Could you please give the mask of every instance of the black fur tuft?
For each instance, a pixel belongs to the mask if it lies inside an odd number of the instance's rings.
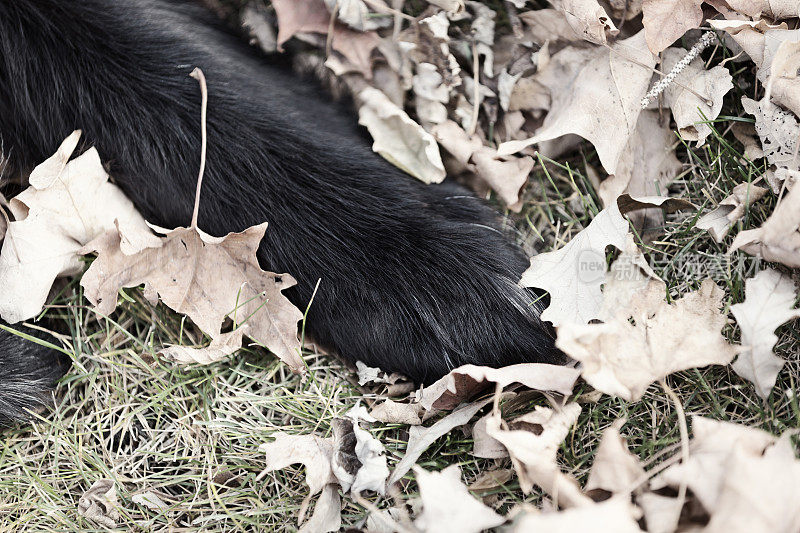
[[[314,83],[303,82],[284,67],[261,56],[207,19],[205,13],[186,3],[151,0],[0,0],[0,132],[13,166],[26,169],[51,154],[65,136],[78,127],[111,166],[111,174],[148,220],[166,228],[189,224],[191,216],[200,142],[198,86],[188,75],[195,66],[203,69],[209,82],[209,152],[199,219],[201,228],[218,236],[268,220],[270,224],[258,257],[266,269],[294,274],[300,284],[287,295],[301,308],[306,307],[318,278],[322,280],[306,328],[315,340],[350,359],[404,373],[418,381],[430,382],[460,364],[473,363],[496,366],[526,361],[561,362],[564,356],[554,348],[552,330],[540,322],[536,295],[516,285],[528,261],[500,231],[496,213],[457,185],[423,186],[372,152],[350,109],[333,103]]]

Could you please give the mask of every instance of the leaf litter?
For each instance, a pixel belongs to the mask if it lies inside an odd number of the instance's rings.
[[[297,516],[301,531],[335,531],[342,527],[342,498],[370,508],[367,530],[406,531],[478,531],[503,525],[510,530],[693,531],[794,531],[800,528],[800,468],[788,429],[781,438],[749,427],[695,416],[682,430],[682,450],[655,467],[629,451],[622,418],[605,428],[585,485],[558,458],[582,411],[573,390],[579,376],[598,392],[644,403],[649,385],[664,380],[678,370],[725,364],[753,384],[756,395],[767,399],[785,362],[775,355],[776,329],[798,317],[796,279],[785,268],[800,268],[798,161],[798,60],[797,7],[791,2],[648,0],[641,2],[563,0],[544,10],[516,0],[506,4],[514,38],[498,37],[496,12],[475,1],[431,0],[417,19],[379,0],[272,2],[273,10],[250,9],[246,24],[265,50],[276,50],[293,38],[329,52],[325,65],[354,91],[360,121],[373,137],[375,151],[416,178],[433,184],[452,174],[495,196],[512,211],[520,211],[531,173],[556,144],[575,147],[576,134],[592,144],[599,156],[596,186],[605,209],[558,250],[534,255],[521,284],[548,290],[552,300],[542,317],[556,325],[559,346],[581,364],[565,367],[525,364],[498,370],[466,365],[428,387],[410,392],[400,378],[360,365],[357,382],[383,391],[336,419],[329,434],[272,432],[273,441],[261,445],[264,474],[300,463],[304,466],[308,494]],[[265,224],[220,238],[207,235],[194,225],[173,230],[151,230],[106,175],[95,150],[71,160],[78,132],[30,175],[30,187],[8,203],[11,218],[0,258],[0,274],[9,290],[0,301],[1,316],[13,323],[39,314],[55,279],[81,271],[80,253],[98,253],[82,282],[87,297],[103,315],[114,312],[120,288],[145,285],[144,296],[187,316],[211,339],[208,347],[170,345],[162,351],[179,362],[211,363],[235,353],[246,336],[270,349],[295,372],[305,371],[296,328],[303,315],[280,292],[294,284],[292,276],[261,271],[255,253],[267,229]],[[724,291],[710,280],[676,297],[648,265],[639,231],[661,225],[665,212],[695,207],[684,200],[667,196],[684,165],[675,155],[675,130],[685,142],[705,143],[732,85],[731,62],[714,65],[680,47],[706,22],[753,63],[765,91],[760,100],[743,99],[743,107],[754,119],[754,129],[735,128],[751,159],[766,157],[769,189],[741,182],[726,199],[698,216],[697,229],[724,243],[755,203],[776,193],[778,204],[762,227],[736,233],[728,253],[746,252],[783,265],[748,278],[743,302],[723,308]],[[474,457],[491,458],[506,467],[486,470],[469,485],[457,464],[436,472],[417,465],[435,442],[459,427],[472,435]],[[99,480],[81,498],[76,512],[109,529],[121,519],[114,480]],[[540,490],[545,500],[503,508],[483,503],[474,493],[516,481],[522,493]],[[381,441],[380,423],[407,426],[407,444],[402,457],[390,457]],[[514,414],[507,407],[530,393],[548,401]],[[403,508],[394,497],[411,486],[410,471],[419,489],[419,499]],[[736,319],[742,342],[736,345],[721,333],[731,324],[728,312]],[[163,510],[163,499],[140,496],[132,502]],[[213,286],[213,303],[202,301],[191,288]],[[646,110],[640,103],[662,81],[663,88]],[[380,509],[361,494],[395,499]],[[22,305],[14,290],[35,292],[33,302]],[[96,197],[75,193],[89,187]],[[619,256],[608,267],[607,252]],[[706,19],[717,10],[725,19]],[[187,275],[186,262],[198,263]]]

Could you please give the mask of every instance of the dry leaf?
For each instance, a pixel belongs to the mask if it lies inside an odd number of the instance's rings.
[[[784,364],[784,360],[774,354],[773,349],[778,339],[774,332],[779,326],[800,316],[800,309],[794,309],[794,304],[797,296],[794,284],[791,278],[772,269],[766,269],[746,281],[746,298],[743,302],[731,306],[731,310],[742,332],[742,344],[744,348],[732,366],[737,374],[753,383],[759,396],[767,399]]]
[[[561,472],[556,461],[557,451],[581,412],[581,407],[576,403],[569,403],[558,410],[537,406],[534,411],[518,418],[508,424],[510,429],[502,429],[499,415],[495,415],[487,419],[486,426],[487,434],[504,445],[512,458],[512,463],[519,479],[521,489],[527,494],[535,484],[552,496],[558,498],[559,503],[565,506],[577,506],[591,503],[588,497],[581,493],[576,481],[571,477]]]
[[[363,0],[324,0],[326,6],[330,13],[336,12],[336,20],[340,21],[352,28],[358,31],[364,31],[373,30],[391,25],[392,21],[391,17],[383,16],[372,12],[368,9]]]
[[[667,104],[671,110],[680,134],[687,141],[697,141],[697,146],[701,146],[712,132],[711,126],[704,122],[716,119],[722,109],[723,97],[733,88],[732,77],[724,66],[716,66],[709,70],[705,69],[703,59],[698,57],[683,69],[666,89],[664,95]],[[669,48],[663,51],[662,72],[669,72],[687,55],[686,50],[679,48]],[[689,91],[687,87],[713,103],[710,107],[708,103]]]
[[[756,132],[753,124],[739,122],[735,122],[730,129],[737,140],[742,143],[744,149],[743,156],[751,161],[755,161],[765,156],[759,142],[756,138]]]
[[[553,56],[544,72],[537,74],[536,78],[551,90],[552,106],[542,126],[531,139],[523,141],[511,141],[501,144],[498,150],[499,154],[505,155],[517,152],[533,144],[570,134],[576,134],[590,141],[596,148],[602,165],[609,174],[614,174],[621,155],[630,138],[635,132],[638,117],[641,111],[640,102],[647,91],[652,74],[650,69],[655,66],[655,58],[647,49],[642,31],[634,36],[614,44],[609,48],[596,48],[584,50],[566,48]]]
[[[482,471],[475,480],[469,485],[468,489],[471,491],[484,491],[504,486],[513,476],[513,471],[507,468],[501,468],[499,469]]]
[[[440,7],[446,11],[450,13],[457,14],[463,12],[465,7],[465,3],[464,0],[427,0],[431,4]]]
[[[582,42],[582,36],[574,30],[567,20],[563,11],[558,9],[538,9],[519,13],[519,18],[527,27],[526,37],[530,36],[531,40],[538,45],[543,46],[549,42]]]
[[[688,31],[699,27],[703,21],[702,4],[704,0],[643,0],[642,5],[643,17],[642,21],[649,49],[655,54],[663,51]]]
[[[424,409],[419,403],[401,403],[395,402],[390,399],[386,399],[385,401],[371,410],[370,415],[378,421],[385,423],[412,425],[421,425],[423,421],[421,417]]]
[[[694,435],[690,443],[690,455],[687,462],[673,465],[653,479],[651,486],[655,491],[667,486],[676,489],[683,483],[688,487],[691,498],[696,498],[702,509],[710,515],[705,531],[717,533],[763,531],[796,531],[800,524],[800,462],[795,457],[788,432],[779,439],[763,431],[731,423],[717,421],[695,416],[692,425]]]
[[[78,502],[78,514],[106,528],[111,529],[116,528],[116,522],[120,517],[118,510],[118,503],[116,490],[114,481],[107,479],[102,479],[94,482],[92,486],[81,496]]]
[[[231,233],[220,239],[191,228],[180,228],[167,232],[159,247],[147,248],[133,255],[125,255],[120,248],[119,232],[110,232],[86,246],[83,253],[98,251],[98,256],[81,280],[87,299],[95,305],[100,313],[109,314],[116,308],[118,289],[145,284],[145,295],[157,295],[169,308],[186,315],[205,333],[213,339],[220,339],[222,323],[229,316],[236,326],[246,325],[248,336],[272,351],[296,373],[304,373],[305,367],[300,355],[300,343],[297,337],[297,324],[302,318],[302,312],[291,304],[281,292],[297,283],[288,273],[279,275],[263,271],[258,264],[256,252],[266,230],[266,222],[239,233]],[[229,351],[218,347],[242,339],[240,333],[224,337],[208,351],[201,351],[193,358],[191,349],[173,350],[172,355],[185,356],[199,363],[209,362],[212,355],[223,355]]]
[[[315,435],[290,435],[279,431],[274,434],[275,441],[260,445],[258,450],[266,454],[266,464],[264,470],[259,475],[259,479],[269,472],[282,469],[292,464],[301,463],[306,467],[306,475],[305,480],[310,489],[310,495],[318,493],[327,485],[338,482],[332,470],[333,443],[331,438],[322,438]]]
[[[638,458],[629,451],[625,440],[620,434],[620,428],[625,424],[625,419],[618,419],[609,427],[603,433],[602,439],[595,453],[593,463],[585,489],[586,491],[601,489],[613,493],[628,493],[634,488],[634,483],[646,479],[645,471]]]
[[[317,498],[312,516],[299,528],[298,533],[328,533],[339,531],[341,527],[341,503],[337,487],[333,484],[328,484],[323,488],[319,497]]]
[[[574,31],[588,41],[597,44],[606,44],[608,35],[613,36],[619,35],[619,31],[609,16],[596,0],[561,0],[555,3],[563,12],[568,23]]]
[[[733,10],[751,17],[757,18],[764,14],[774,19],[785,19],[800,16],[800,5],[794,0],[726,0],[727,3]]]
[[[143,506],[157,513],[163,513],[168,511],[170,506],[163,501],[159,494],[153,491],[145,491],[145,492],[133,495],[131,498],[132,502]]]
[[[625,496],[618,496],[605,501],[558,512],[548,512],[526,513],[516,520],[512,531],[516,533],[542,532],[551,533],[575,533],[580,532],[607,533],[642,533],[637,524],[639,516],[636,508]]]
[[[729,253],[738,250],[760,257],[767,261],[775,261],[793,268],[800,268],[800,187],[795,186],[780,201],[768,219],[759,228],[740,232],[733,241]]]
[[[705,531],[709,533],[747,533],[756,531],[773,532],[791,532],[800,531],[800,462],[795,457],[794,448],[788,434],[762,454],[753,454],[736,447],[726,461],[715,510]]]
[[[464,365],[451,371],[445,376],[423,389],[419,404],[428,410],[435,409],[448,410],[486,390],[493,385],[502,388],[514,383],[518,383],[535,390],[546,391],[554,391],[568,396],[572,391],[575,382],[580,374],[579,370],[563,366],[537,363],[522,363],[497,369],[493,368],[473,365]]]
[[[472,431],[473,447],[471,454],[476,457],[491,459],[501,459],[509,456],[508,451],[503,444],[488,435],[487,428],[487,423],[494,413],[488,413],[477,421],[473,427]]]
[[[557,326],[567,323],[587,323],[597,317],[602,304],[601,287],[606,268],[605,248],[610,245],[619,249],[623,249],[628,229],[628,224],[615,203],[601,211],[586,228],[576,235],[563,247],[555,251],[539,254],[532,258],[530,267],[523,273],[520,283],[526,287],[536,287],[546,290],[551,296],[550,304],[541,315],[541,319],[548,321]]]
[[[773,98],[782,105],[794,112],[796,116],[800,116],[800,79],[797,72],[800,68],[800,30],[794,34],[795,40],[784,40],[777,48],[772,59],[769,78],[766,85],[765,99]]]
[[[371,383],[386,383],[385,374],[383,371],[378,368],[368,366],[360,361],[356,361],[357,374],[358,378],[358,384],[362,386]]]
[[[277,46],[280,51],[283,44],[296,34],[301,33],[316,33],[326,35],[330,28],[330,14],[325,6],[323,0],[275,0],[271,3],[275,10],[278,21],[278,29]],[[334,23],[331,46],[368,78],[371,78],[372,61],[371,56],[374,49],[378,46],[380,39],[374,32],[361,33]]]
[[[679,173],[682,165],[675,155],[672,145],[674,141],[674,134],[668,123],[661,123],[657,111],[648,110],[642,112],[638,120],[636,133],[631,139],[623,152],[619,161],[616,174],[609,177],[601,183],[599,193],[604,206],[608,206],[622,194],[626,192],[633,196],[651,196],[665,193],[668,187]]]
[[[759,103],[743,96],[742,103],[745,111],[755,116],[756,120],[755,127],[761,141],[765,156],[770,163],[780,167],[784,167],[794,170],[800,170],[800,156],[798,152],[798,139],[800,139],[800,125],[797,118],[792,114],[781,109],[767,100],[763,99]]]
[[[436,440],[456,427],[467,424],[478,411],[490,402],[493,398],[489,398],[476,402],[463,405],[429,427],[413,426],[409,429],[409,439],[405,454],[392,473],[387,484],[391,485],[400,480],[412,467],[425,450]]]
[[[77,130],[64,141],[56,154],[34,169],[30,177],[30,186],[11,200],[8,207],[15,220],[9,223],[0,254],[0,281],[4,290],[0,293],[0,316],[11,324],[34,317],[41,312],[53,283],[57,277],[78,274],[83,268],[79,252],[82,246],[103,233],[114,228],[116,221],[124,232],[123,253],[132,253],[142,246],[157,242],[145,222],[119,188],[110,183],[96,150],[92,148],[74,160],[69,161],[82,133]]]
[[[358,99],[361,103],[359,110],[359,123],[368,129],[374,141],[371,148],[399,168],[426,183],[440,183],[446,175],[436,140],[400,108],[393,103],[381,92],[368,86],[358,94]]]
[[[461,472],[458,465],[451,465],[440,472],[428,472],[418,466],[414,468],[423,509],[422,514],[415,520],[415,524],[423,533],[479,533],[484,530],[496,527],[504,523],[505,519],[470,494],[467,488],[461,481]]]
[[[631,300],[628,305],[608,310],[616,313],[613,318],[606,316],[603,324],[565,324],[559,327],[556,345],[571,357],[583,363],[582,377],[597,390],[632,401],[638,401],[650,384],[680,370],[714,364],[727,365],[737,353],[736,348],[726,342],[720,331],[727,322],[726,316],[719,312],[724,292],[709,279],[705,280],[698,291],[690,293],[671,304],[663,300],[665,289],[663,282],[650,279],[638,297]],[[613,293],[625,284],[607,288],[603,298],[623,299]],[[631,283],[640,283],[635,278]]]
[[[345,493],[350,492],[358,494],[366,490],[371,490],[384,495],[386,478],[389,474],[384,446],[368,432],[360,428],[358,424],[358,417],[348,418],[337,418],[333,419],[334,440],[331,467],[342,488]]]
[[[718,207],[700,218],[696,224],[696,228],[707,230],[711,236],[716,242],[721,243],[735,223],[744,216],[746,209],[754,202],[760,200],[768,190],[748,183],[743,183],[736,186],[730,195],[720,202]]]

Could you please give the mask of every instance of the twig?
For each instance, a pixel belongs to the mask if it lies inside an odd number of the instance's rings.
[[[196,67],[189,75],[199,81],[201,92],[201,143],[200,166],[196,189],[195,201],[194,206],[191,224],[191,228],[196,230],[198,223],[200,196],[206,163],[207,143],[207,106],[208,94],[206,80],[204,75],[201,69]]]

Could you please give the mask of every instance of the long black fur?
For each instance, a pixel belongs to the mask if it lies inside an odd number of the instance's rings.
[[[301,80],[208,20],[204,11],[184,2],[153,0],[0,0],[0,135],[12,167],[25,171],[51,154],[67,134],[80,128],[110,166],[111,174],[147,220],[164,227],[186,226],[191,218],[200,143],[198,85],[187,75],[195,67],[203,68],[209,84],[208,159],[199,219],[201,229],[218,236],[266,221],[270,224],[258,255],[264,269],[291,273],[300,283],[286,295],[304,309],[319,278],[321,283],[311,309],[307,330],[315,340],[349,358],[428,382],[464,363],[496,366],[526,361],[561,362],[550,328],[540,322],[534,295],[516,284],[528,261],[498,229],[497,214],[457,185],[423,186],[374,154],[350,109],[332,102],[314,83]],[[7,407],[9,379],[39,389],[53,374],[44,356],[31,356],[38,347],[0,344],[0,385],[0,409],[13,416],[19,406]]]

